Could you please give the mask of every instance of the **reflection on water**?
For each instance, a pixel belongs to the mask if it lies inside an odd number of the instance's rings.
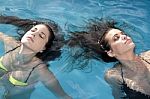
[[[135,29],[132,29],[138,33],[136,34],[131,34],[136,42],[134,43],[138,43],[136,52],[139,52],[150,48],[150,45],[147,43],[150,42],[149,36],[150,37],[149,33],[150,29],[148,27],[150,26],[149,17],[150,16],[149,9],[150,11],[149,4],[150,4],[149,0],[139,1],[141,0],[26,0],[22,1],[18,0],[1,0],[0,3],[0,13],[2,13],[8,15],[14,15],[19,16],[23,18],[46,18],[51,19],[57,22],[62,28],[64,33],[66,33],[65,28],[65,24],[68,23],[66,24],[82,25],[87,19],[97,17],[103,17],[107,16],[112,17],[116,19],[119,19],[128,23]],[[66,92],[68,93],[76,99],[113,99],[113,98],[111,94],[111,90],[107,83],[103,80],[103,75],[106,69],[110,68],[113,64],[106,64],[98,62],[99,61],[92,60],[89,65],[93,66],[92,71],[93,72],[88,73],[82,72],[84,71],[75,70],[69,73],[64,72],[63,73],[62,68],[66,66],[67,63],[64,63],[65,57],[68,56],[64,52],[60,60],[55,60],[57,61],[50,62],[51,66],[50,68],[54,73],[60,82]],[[32,95],[31,99],[41,99],[41,95],[44,99],[46,99],[50,98],[55,99],[55,97],[45,89],[41,83],[38,83],[35,91]],[[0,30],[1,31],[10,34],[14,35],[14,31],[10,28],[4,28],[1,25]],[[0,50],[1,54],[4,51]],[[45,91],[45,93],[42,92]]]

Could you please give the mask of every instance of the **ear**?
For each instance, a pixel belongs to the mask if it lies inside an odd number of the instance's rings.
[[[110,51],[107,51],[107,55],[110,57],[114,57],[115,55],[112,50],[108,50]]]

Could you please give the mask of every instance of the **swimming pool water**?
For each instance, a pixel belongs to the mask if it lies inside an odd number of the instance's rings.
[[[139,1],[141,0],[0,0],[0,13],[8,15],[13,15],[18,16],[22,18],[46,18],[51,19],[57,22],[62,28],[64,33],[66,33],[65,28],[65,24],[68,23],[76,25],[82,25],[87,19],[97,17],[103,17],[108,16],[113,18],[122,20],[130,24],[135,28],[136,34],[130,34],[134,39],[137,46],[136,53],[146,50],[150,49],[150,32],[149,34],[150,28],[150,22],[149,18],[150,14],[150,0]],[[89,65],[93,66],[92,67],[92,71],[90,73],[86,73],[82,71],[78,70],[74,70],[69,73],[63,72],[63,68],[68,64],[64,62],[66,54],[64,52],[61,59],[50,62],[51,66],[50,68],[56,76],[60,82],[65,91],[69,94],[75,99],[113,99],[111,93],[111,89],[107,83],[103,80],[104,73],[108,68],[112,67],[112,64],[107,64],[101,63],[95,60],[91,60]],[[56,99],[54,95],[47,90],[40,82],[36,86],[36,90],[32,93],[31,99],[45,99]],[[11,28],[0,25],[0,31],[9,34],[14,35],[15,31]],[[4,50],[0,50],[0,54],[2,54]]]

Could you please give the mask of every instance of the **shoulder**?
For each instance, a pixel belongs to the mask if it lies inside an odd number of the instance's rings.
[[[116,64],[111,68],[109,69],[105,72],[105,76],[113,76],[120,75],[121,74],[120,69],[121,71],[120,66],[121,64],[118,63]]]
[[[37,67],[36,68],[37,73],[41,75],[41,74],[44,75],[44,71],[45,73],[50,71],[48,67],[48,64],[41,62],[39,62]]]
[[[140,56],[145,59],[149,59],[150,61],[150,50],[140,53]]]
[[[8,48],[9,49],[9,47],[11,47],[18,45],[18,41],[13,37],[8,35],[1,32],[0,33],[0,40],[3,41],[4,44],[8,46],[9,46]],[[5,49],[7,50],[7,48]]]
[[[121,84],[122,83],[121,72],[119,66],[121,64],[115,64],[113,68],[109,69],[105,72],[104,79],[105,79],[107,83],[111,84],[115,84],[116,83]]]
[[[150,55],[150,50],[146,50],[148,51],[141,52],[140,55]]]
[[[42,63],[36,68],[38,75],[39,73],[39,77],[42,77],[43,80],[45,77],[49,77],[48,78],[53,76],[53,74],[49,68],[48,69],[48,64],[44,63]]]

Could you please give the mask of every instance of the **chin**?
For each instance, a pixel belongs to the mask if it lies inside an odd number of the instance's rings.
[[[25,44],[30,42],[27,40],[21,40],[21,43]]]
[[[127,46],[129,46],[129,48],[133,48],[131,47],[135,48],[135,43],[131,42],[133,43],[131,43]]]
[[[135,45],[131,45],[133,46],[128,47],[129,50],[134,52],[135,48]]]
[[[28,42],[21,42],[24,46],[30,49],[32,49],[30,47],[34,46],[32,45]]]
[[[135,46],[135,44],[134,43],[130,43],[128,47],[127,45],[124,51],[124,53],[127,52],[134,52]]]

